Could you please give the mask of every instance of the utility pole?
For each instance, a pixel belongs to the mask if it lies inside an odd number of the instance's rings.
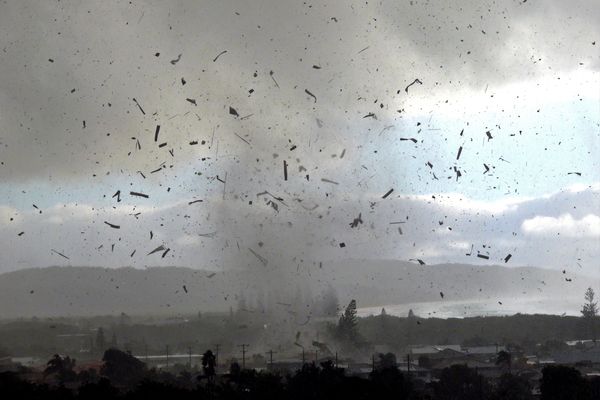
[[[303,346],[302,348],[302,363],[304,366],[305,362],[305,351]]]
[[[220,344],[216,344],[215,347],[216,347],[215,362],[215,371],[216,371],[218,367],[218,363],[219,351]]]
[[[338,365],[338,354],[336,350],[335,355],[335,366],[337,369]]]
[[[373,353],[372,358],[372,372],[376,371],[375,370],[375,356]]]
[[[315,350],[315,364],[319,363],[318,362],[318,350]]]
[[[166,367],[168,370],[169,366],[169,347],[170,346],[166,345]]]
[[[192,365],[192,353],[191,346],[188,346],[188,354],[189,356],[188,367],[191,371]]]
[[[270,362],[269,360],[270,368],[274,367],[273,366],[273,352],[274,354],[273,350],[269,350],[268,355],[269,353],[269,358]]]
[[[407,374],[410,378],[410,354],[407,354]]]
[[[242,369],[245,369],[245,361],[246,347],[250,346],[248,345],[250,344],[242,344],[237,346],[242,348]]]

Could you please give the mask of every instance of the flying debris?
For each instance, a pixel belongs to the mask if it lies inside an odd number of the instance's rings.
[[[391,189],[382,196],[382,199],[386,199],[394,190],[393,188]]]
[[[309,96],[313,97],[314,101],[315,104],[317,101],[317,97],[307,89],[305,89],[305,94],[306,92]]]
[[[52,252],[68,260],[70,260],[70,258],[63,254],[64,253],[59,252],[54,249],[51,249]]]
[[[408,89],[415,84],[423,85],[422,84],[422,83],[419,79],[415,79],[415,80],[405,87],[405,92],[408,93]],[[399,94],[399,91],[398,92]]]
[[[142,193],[130,191],[130,195],[133,196],[147,198],[149,198],[149,195]]]
[[[253,249],[249,248],[247,249],[265,266],[267,266],[268,262],[268,260],[267,260],[263,257],[254,251]]]
[[[360,215],[356,218],[349,224],[351,228],[354,228],[358,226],[358,225],[363,223],[362,217],[360,212],[359,214]]]
[[[182,54],[179,54],[177,58],[170,61],[171,64],[174,65],[176,64],[181,60]]]
[[[400,138],[400,141],[413,141],[411,142],[416,143],[418,142],[417,139],[413,138]]]
[[[160,251],[166,250],[165,249],[164,245],[161,245],[159,246],[147,254],[147,255],[151,255]]]
[[[225,50],[221,52],[213,59],[213,62],[216,62],[219,57],[224,54],[227,53],[227,50]]]
[[[145,114],[145,112],[141,106],[136,99],[137,98],[133,98],[133,100],[139,109],[142,113],[144,116]]]
[[[120,229],[120,226],[118,225],[113,224],[106,221],[104,221],[105,224],[114,229]]]

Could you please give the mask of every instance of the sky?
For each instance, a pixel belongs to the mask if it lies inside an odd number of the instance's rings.
[[[544,267],[600,277],[600,3],[592,1],[384,1],[380,2],[200,1],[37,2],[24,0],[0,3],[0,241],[0,272],[52,265],[88,265],[112,267],[188,266],[195,268],[283,268],[349,259],[386,259]]]

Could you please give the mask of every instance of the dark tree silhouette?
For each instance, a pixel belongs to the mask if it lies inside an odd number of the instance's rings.
[[[442,370],[439,381],[435,386],[434,390],[436,395],[435,399],[444,400],[475,400],[484,399],[489,397],[490,389],[489,385],[485,379],[474,370],[469,368],[465,365],[454,365]]]
[[[505,370],[511,373],[512,357],[512,356],[509,352],[505,351],[500,351],[497,355],[495,364]]]
[[[392,369],[397,368],[397,360],[395,354],[389,352],[385,354],[381,353],[378,354],[379,361],[378,365],[378,369]]]
[[[211,350],[208,350],[203,354],[202,359],[202,365],[204,374],[210,381],[215,375],[216,358],[215,356]]]
[[[61,384],[67,382],[75,380],[76,376],[74,369],[76,363],[76,359],[72,359],[68,356],[64,357],[64,358],[57,354],[55,354],[47,363],[47,365],[43,373],[44,378],[51,375],[56,374],[58,379]]]
[[[498,381],[496,386],[494,399],[503,400],[533,400],[533,397],[530,384],[527,379],[511,374],[503,374]]]
[[[352,299],[339,319],[337,327],[337,335],[338,339],[345,341],[353,342],[357,341],[358,337],[357,322],[357,306],[356,301]]]
[[[101,368],[101,374],[109,378],[112,383],[121,386],[131,386],[137,384],[143,377],[146,370],[145,364],[136,358],[129,352],[125,352],[112,348],[105,351],[103,358],[104,364]]]
[[[582,377],[580,372],[574,368],[565,366],[556,365],[554,366],[547,366],[543,368],[542,373],[543,374],[540,387],[542,400],[580,400],[589,399],[586,382]]]

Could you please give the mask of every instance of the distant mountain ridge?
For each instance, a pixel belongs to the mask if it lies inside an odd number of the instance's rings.
[[[479,266],[459,264],[425,265],[393,260],[348,260],[342,262],[318,264],[289,272],[276,271],[238,270],[210,271],[180,267],[147,268],[55,267],[27,269],[0,274],[0,319],[58,316],[85,316],[127,313],[131,315],[154,314],[160,315],[214,311],[226,311],[237,306],[241,297],[247,298],[249,309],[262,297],[294,300],[293,293],[304,299],[317,297],[330,284],[337,292],[342,306],[354,297],[362,307],[416,302],[439,301],[443,292],[446,300],[495,299],[534,296],[582,297],[587,286],[598,287],[599,280],[573,274],[532,267]]]

